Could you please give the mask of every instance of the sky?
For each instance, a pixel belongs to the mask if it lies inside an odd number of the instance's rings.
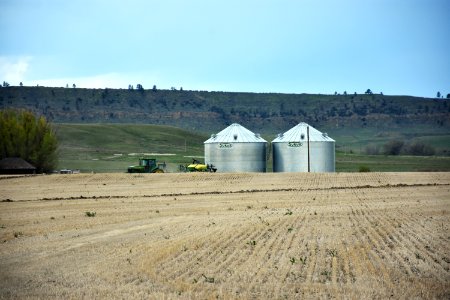
[[[363,93],[369,88],[375,93],[435,97],[438,91],[445,96],[450,92],[450,0],[129,0],[125,1],[107,0],[0,0],[0,82],[6,81],[12,85],[65,87],[67,83],[82,88],[126,88],[140,84],[147,90],[155,85],[160,89],[181,88],[188,90],[332,94],[336,92]]]

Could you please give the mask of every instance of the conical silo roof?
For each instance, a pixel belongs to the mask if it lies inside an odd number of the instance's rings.
[[[212,135],[209,139],[204,142],[205,144],[212,143],[266,143],[268,142],[259,136],[261,135],[256,134],[237,123],[233,123],[218,133]]]
[[[294,142],[302,142],[307,140],[307,129],[309,126],[309,141],[316,141],[331,142],[335,141],[325,133],[323,133],[311,126],[306,123],[302,122],[300,123],[284,133],[277,136],[271,143]]]

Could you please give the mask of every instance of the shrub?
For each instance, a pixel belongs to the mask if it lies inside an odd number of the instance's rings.
[[[359,166],[359,172],[371,172],[370,168],[367,166],[361,165],[363,166]]]
[[[383,147],[383,153],[387,155],[399,155],[404,145],[404,141],[400,140],[390,140],[392,141],[388,141]]]
[[[96,212],[90,211],[86,211],[85,214],[87,217],[95,217],[96,216]]]
[[[435,154],[435,149],[431,146],[427,145],[422,142],[418,141],[415,141],[405,147],[405,154],[421,156],[430,156]]]
[[[436,153],[435,149],[431,146],[419,141],[415,141],[408,143],[403,142],[405,141],[399,140],[392,140],[387,142],[383,145],[383,149],[382,154],[389,155],[398,155],[400,154],[418,156],[430,156]],[[365,149],[365,153],[369,155],[375,155],[380,153],[378,146],[372,144],[368,144]]]
[[[380,152],[378,145],[372,144],[370,144],[365,147],[365,154],[370,155],[378,155]]]
[[[50,172],[56,167],[57,159],[57,143],[56,136],[51,126],[43,116],[37,118],[32,112],[23,110],[14,110],[8,109],[0,111],[0,159],[8,157],[19,157],[29,162],[35,166],[38,173],[45,172]]]

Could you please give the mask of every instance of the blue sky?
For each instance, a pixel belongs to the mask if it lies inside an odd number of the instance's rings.
[[[386,94],[434,97],[438,91],[445,95],[450,92],[450,0],[216,0],[130,0],[126,1],[104,0],[0,0],[0,80],[17,86],[21,81],[26,85],[63,86],[75,83],[78,87],[123,88],[140,83],[146,88],[151,88],[154,84],[163,89],[174,87],[192,90],[303,93],[363,92],[368,89]]]

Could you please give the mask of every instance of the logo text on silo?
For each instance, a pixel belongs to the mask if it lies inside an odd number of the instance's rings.
[[[227,149],[232,148],[232,144],[230,143],[219,143],[219,148],[222,148]]]
[[[288,145],[288,147],[300,147],[304,144],[301,142],[289,142]]]

